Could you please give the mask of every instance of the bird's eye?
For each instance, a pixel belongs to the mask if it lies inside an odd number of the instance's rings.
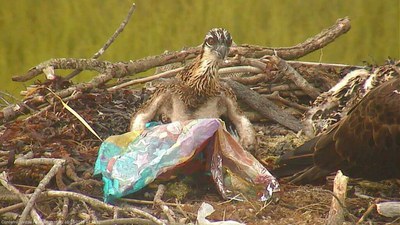
[[[230,47],[232,44],[232,40],[230,37],[229,39],[227,39],[226,43],[228,44],[226,45]]]
[[[213,37],[209,37],[206,41],[209,46],[211,46],[215,44],[216,42],[214,38]]]

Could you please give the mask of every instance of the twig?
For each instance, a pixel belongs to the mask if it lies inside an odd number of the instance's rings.
[[[156,203],[153,201],[140,200],[134,199],[122,198],[120,199],[119,200],[119,201],[128,202],[128,203],[141,204],[153,205]],[[173,203],[164,202],[165,205],[177,207],[178,205],[179,204]],[[182,205],[181,203],[180,205]]]
[[[164,224],[162,221],[153,216],[148,213],[138,209],[132,207],[126,208],[122,208],[115,206],[110,205],[98,200],[79,193],[64,191],[45,191],[47,192],[43,192],[43,196],[52,197],[67,197],[74,200],[79,201],[83,201],[93,206],[94,207],[109,210],[107,211],[113,212],[115,208],[122,211],[134,213],[149,219],[157,224]]]
[[[365,220],[369,215],[376,207],[376,204],[374,203],[372,204],[371,204],[362,216],[357,222],[356,224],[359,224],[365,221]]]
[[[238,98],[238,99],[242,100],[248,104],[252,108],[264,116],[273,120],[283,125],[296,132],[300,131],[302,128],[302,124],[296,118],[280,109],[277,105],[266,98],[261,97],[257,92],[251,90],[246,86],[234,81],[229,79],[225,79],[225,80],[233,90]]]
[[[5,171],[3,171],[0,175],[0,183],[8,190],[14,193],[19,196],[22,201],[25,205],[27,204],[29,200],[28,197],[21,193],[20,192],[20,191],[10,184],[8,181],[7,175]],[[37,213],[36,209],[32,208],[30,211],[30,215],[33,220],[35,224],[44,225],[44,223],[41,218],[39,214]]]
[[[96,59],[100,57],[108,48],[114,41],[123,30],[128,23],[136,7],[135,3],[133,3],[131,7],[128,12],[128,13],[126,17],[115,32],[114,33],[107,41],[92,57],[92,59]],[[68,80],[79,74],[82,70],[83,69],[77,69],[65,77],[66,80]]]
[[[336,198],[332,198],[332,202],[327,221],[327,224],[330,225],[343,224],[344,220],[344,209],[343,208],[346,196],[347,188],[348,177],[346,176],[339,170],[334,180],[334,182],[333,193],[338,197]]]
[[[31,211],[32,208],[40,194],[45,188],[45,187],[56,174],[60,168],[64,165],[65,161],[66,160],[60,159],[48,159],[45,161],[50,160],[51,160],[54,165],[41,181],[40,181],[38,186],[37,187],[29,200],[26,204],[26,206],[23,211],[19,220],[18,225],[21,225],[27,222],[26,220],[28,215]],[[29,162],[33,161],[37,162],[39,160],[33,159],[17,159],[14,163],[21,165],[21,164],[25,165],[31,163]]]
[[[301,89],[311,97],[315,100],[320,94],[319,90],[308,83],[308,81],[306,80],[295,70],[287,63],[283,60],[278,57],[274,56],[270,56],[272,57],[268,57],[268,59],[277,65],[278,69],[282,72],[291,80]]]
[[[114,86],[107,89],[108,91],[112,91],[123,88],[125,87],[148,82],[158,79],[163,78],[167,78],[172,77],[182,70],[185,67],[180,67],[171,70],[160,73],[150,76],[144,78],[140,78],[128,81]],[[219,71],[220,76],[222,76],[228,74],[237,73],[241,72],[258,73],[262,71],[258,68],[250,66],[237,66],[235,67],[221,68]]]
[[[0,215],[4,214],[4,213],[12,211],[18,209],[25,207],[25,204],[23,203],[19,203],[6,207],[0,209]]]
[[[61,213],[58,217],[59,219],[56,225],[60,225],[64,224],[64,222],[67,216],[69,208],[69,199],[66,197],[64,197],[63,200],[62,212]]]
[[[166,78],[174,76],[176,74],[183,69],[183,67],[179,67],[181,68],[178,68],[164,72],[154,75],[143,78],[141,78],[125,82],[121,84],[111,87],[106,90],[111,91],[112,91],[123,88],[129,86],[137,84],[139,84],[151,81],[157,79],[162,78]]]
[[[168,206],[165,205],[161,198],[165,192],[166,188],[164,185],[160,184],[159,186],[158,184],[158,188],[154,198],[154,203],[160,206],[160,207],[166,216],[167,216],[169,223],[174,224],[172,223],[176,223],[175,216],[172,210],[170,210]]]
[[[294,102],[292,102],[280,96],[278,91],[276,91],[271,94],[267,95],[265,95],[268,99],[272,100],[276,100],[281,102],[286,105],[297,109],[303,111],[303,112],[308,111],[309,108],[305,106],[298,104]]]
[[[127,224],[144,225],[150,225],[157,224],[153,222],[153,221],[145,219],[135,218],[120,218],[116,219],[112,219],[97,221],[96,224],[99,225],[105,225],[122,224]]]
[[[260,82],[264,82],[268,76],[268,75],[264,73],[260,73],[258,74],[253,76],[247,77],[236,77],[232,76],[231,79],[238,82],[243,84],[246,85],[254,85]]]

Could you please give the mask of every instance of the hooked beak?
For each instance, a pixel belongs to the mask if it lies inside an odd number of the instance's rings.
[[[229,52],[229,47],[228,47],[224,45],[221,45],[217,47],[216,51],[218,55],[221,59],[225,59],[227,56]]]

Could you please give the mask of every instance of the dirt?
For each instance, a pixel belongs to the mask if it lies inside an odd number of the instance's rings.
[[[62,158],[68,160],[63,174],[49,184],[46,189],[75,191],[102,200],[102,182],[100,177],[92,177],[93,167],[100,141],[91,133],[68,111],[58,102],[54,107],[33,116],[6,124],[1,130],[0,143],[1,152],[0,169],[8,174],[9,182],[23,193],[32,193],[51,167],[50,165],[19,166],[13,164],[14,159],[30,153],[36,158]],[[280,191],[268,202],[227,201],[221,198],[214,185],[206,176],[201,179],[190,177],[178,177],[173,180],[160,182],[166,185],[167,190],[162,199],[165,203],[172,203],[169,207],[181,223],[195,223],[198,210],[202,202],[208,202],[215,208],[215,212],[207,218],[211,220],[233,220],[249,224],[325,224],[332,200],[332,175],[323,183],[311,186],[296,186],[280,181]],[[102,92],[86,94],[81,99],[69,101],[68,105],[78,112],[99,134],[103,139],[109,136],[126,132],[130,116],[141,103],[144,95],[137,91],[121,90],[114,93]],[[392,181],[376,183],[350,179],[346,202],[346,222],[351,223],[357,222],[365,212],[369,206],[379,199],[381,201],[400,199],[400,185]],[[282,154],[303,143],[306,139],[303,135],[294,133],[281,126],[271,122],[254,122],[260,147],[254,155],[269,169],[273,168],[275,160]],[[66,216],[66,221],[73,222],[85,221],[89,223],[113,218],[112,212],[91,207],[82,201],[72,201],[68,202],[69,210]],[[40,198],[35,206],[42,218],[52,222],[58,220],[64,204],[63,198]],[[137,207],[161,219],[167,219],[161,209],[150,204],[118,201],[116,205]],[[125,197],[151,201],[154,197],[158,182],[135,194]],[[374,210],[366,218],[364,223],[400,223],[400,219],[382,217]],[[20,202],[17,197],[2,189],[0,197],[0,206],[4,208]],[[23,207],[19,207],[0,216],[3,221],[10,220],[21,214]],[[132,215],[121,215],[127,217]]]

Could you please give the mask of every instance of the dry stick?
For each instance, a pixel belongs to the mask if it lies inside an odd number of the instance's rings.
[[[274,63],[278,68],[281,71],[301,89],[311,97],[315,99],[320,95],[320,91],[316,88],[309,84],[307,80],[303,78],[300,74],[287,63],[283,60],[276,56],[272,56],[267,58]]]
[[[19,209],[25,207],[25,204],[23,203],[18,203],[7,207],[1,208],[0,209],[0,215],[1,215],[7,212],[14,211],[14,210]]]
[[[107,89],[108,91],[112,91],[123,88],[125,87],[148,82],[158,79],[163,78],[167,78],[175,76],[175,75],[181,71],[185,67],[180,67],[175,69],[174,69],[160,73],[150,76],[144,78],[140,78],[124,82],[116,85]],[[227,74],[244,72],[255,73],[259,73],[263,71],[255,67],[249,66],[238,66],[236,67],[223,68],[219,70],[219,75],[222,76]]]
[[[45,188],[45,187],[56,174],[60,168],[64,165],[65,161],[66,160],[60,159],[52,159],[48,158],[50,159],[17,159],[15,160],[15,164],[20,165],[24,165],[41,164],[45,162],[44,164],[50,164],[48,163],[54,164],[52,168],[50,170],[40,182],[29,200],[26,204],[26,206],[21,215],[18,225],[21,225],[27,222],[26,220],[28,215],[32,209],[36,201],[40,194]]]
[[[107,41],[103,46],[103,47],[99,49],[99,51],[95,53],[92,57],[92,59],[96,59],[100,57],[108,48],[115,40],[118,36],[124,29],[125,27],[128,23],[136,7],[135,3],[133,3],[131,7],[128,12],[128,13],[126,17],[115,32],[114,33]],[[83,71],[82,69],[77,69],[65,77],[66,80],[68,80],[79,74],[79,73]]]
[[[309,107],[304,106],[288,100],[280,96],[278,91],[274,91],[272,94],[266,95],[267,98],[271,100],[276,100],[281,102],[286,105],[297,109],[303,111],[303,112],[308,111]]]
[[[127,212],[134,213],[149,219],[157,224],[164,224],[163,222],[150,214],[141,210],[132,207],[126,208],[122,208],[115,206],[110,205],[94,198],[89,197],[85,195],[79,193],[64,191],[45,191],[47,192],[43,192],[43,196],[50,197],[67,197],[74,200],[79,201],[83,201],[87,203],[88,203],[94,207],[109,210],[107,211],[113,212],[115,208],[116,209]]]
[[[151,81],[157,79],[162,78],[166,78],[174,76],[176,74],[184,68],[185,67],[182,67],[178,68],[164,72],[154,75],[146,77],[133,80],[125,82],[115,86],[108,88],[107,91],[113,91],[129,86],[137,84],[139,84]]]
[[[365,221],[365,220],[373,210],[374,209],[376,208],[376,204],[374,203],[372,204],[371,204],[359,220],[358,220],[356,224],[359,224]]]
[[[332,202],[327,221],[327,224],[330,225],[343,224],[344,220],[344,210],[342,206],[343,205],[344,207],[345,199],[346,199],[347,183],[349,178],[346,176],[339,170],[336,175],[334,181],[333,193],[338,197],[336,198],[332,198]]]
[[[259,83],[265,81],[268,76],[267,74],[263,73],[259,73],[259,74],[249,77],[234,77],[236,76],[229,77],[233,80],[236,81],[245,85],[254,85]]]
[[[168,206],[165,205],[161,198],[164,194],[166,190],[166,189],[165,185],[160,184],[158,187],[157,191],[155,195],[154,200],[155,204],[159,205],[162,210],[166,215],[168,219],[169,223],[173,224],[176,223],[175,216],[172,210],[170,210]]]
[[[7,175],[5,171],[2,171],[4,172],[0,174],[0,183],[8,190],[14,193],[19,196],[23,203],[26,205],[26,202],[27,204],[29,200],[28,197],[21,193],[20,193],[18,189],[11,185],[8,181]],[[36,225],[37,224],[44,225],[44,224],[40,216],[37,212],[36,209],[32,208],[31,212],[30,210],[30,215]]]
[[[66,197],[63,198],[63,203],[61,215],[58,216],[59,219],[57,223],[55,224],[58,225],[63,225],[67,216],[69,208],[69,199]]]
[[[123,224],[127,224],[144,225],[150,225],[157,224],[152,221],[146,219],[134,218],[120,218],[116,219],[111,219],[98,221],[94,224],[99,225],[106,225]]]
[[[263,98],[261,95],[254,91],[249,89],[248,87],[244,85],[229,79],[226,79],[226,81],[233,90],[238,98],[238,99],[242,100],[248,104],[252,108],[264,116],[273,120],[283,125],[296,132],[300,131],[302,129],[302,125],[299,120],[292,116],[293,115],[288,114],[271,101],[266,98]]]

